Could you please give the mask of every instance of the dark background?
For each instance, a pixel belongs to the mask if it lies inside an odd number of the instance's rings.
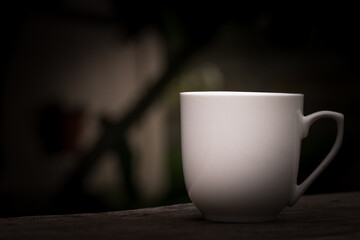
[[[343,145],[336,158],[308,190],[305,194],[352,191],[360,191],[360,166],[356,149],[359,145],[359,44],[359,17],[354,6],[343,4],[294,4],[290,5],[232,4],[221,2],[195,5],[175,2],[171,4],[113,1],[60,1],[5,1],[1,3],[1,115],[0,190],[0,216],[106,211],[161,205],[188,201],[182,177],[180,148],[179,95],[180,91],[210,90],[296,92],[305,94],[304,115],[321,110],[337,111],[345,114],[345,131]],[[299,183],[317,166],[332,146],[336,133],[334,122],[324,119],[314,124],[307,139],[303,141],[299,177]],[[153,185],[165,184],[154,199],[145,197],[136,179],[136,162],[150,161],[154,139],[160,139],[155,147],[163,152],[162,172],[167,178],[155,180]],[[89,191],[86,180],[96,169],[103,156],[108,150],[112,152],[120,167],[114,171],[121,190]],[[78,139],[84,129],[84,117],[94,108],[91,119],[99,129],[93,140],[79,147]],[[156,179],[158,174],[155,170],[148,179]],[[119,67],[113,66],[115,60],[119,62]],[[140,144],[143,155],[138,154]],[[152,120],[155,125],[145,125]],[[136,51],[134,56],[127,52]]]

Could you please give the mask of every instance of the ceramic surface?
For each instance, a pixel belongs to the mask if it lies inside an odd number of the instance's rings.
[[[312,182],[329,163],[333,159],[341,144],[343,133],[343,114],[323,110],[305,117],[302,115],[304,94],[270,93],[242,92],[185,92],[180,94],[181,102],[181,132],[182,158],[185,182],[190,198],[202,213],[205,219],[226,222],[246,222],[275,220],[285,206],[294,204]],[[297,186],[297,176],[301,143],[301,139],[307,136],[308,129],[313,122],[322,117],[332,118],[337,122],[338,134],[334,145],[329,154],[309,177],[301,184]]]

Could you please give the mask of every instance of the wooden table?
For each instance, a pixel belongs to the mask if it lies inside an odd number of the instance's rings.
[[[102,239],[167,239],[171,240],[176,239],[360,239],[360,192],[322,195],[303,196],[294,207],[284,209],[278,220],[274,222],[241,224],[217,223],[203,220],[197,209],[191,203],[144,209],[99,213],[64,215],[38,216],[0,219],[0,240],[11,239]]]

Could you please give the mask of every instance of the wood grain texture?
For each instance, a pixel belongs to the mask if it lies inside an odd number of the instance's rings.
[[[265,223],[234,224],[209,222],[202,219],[198,210],[191,203],[152,208],[102,213],[42,216],[11,218],[0,219],[0,239],[96,239],[207,239],[360,239],[360,192],[344,193],[307,196],[303,196],[294,207],[284,209],[277,221]]]

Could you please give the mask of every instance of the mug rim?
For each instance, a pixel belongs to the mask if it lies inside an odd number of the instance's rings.
[[[304,94],[298,93],[290,93],[270,92],[256,92],[238,91],[188,91],[184,92],[180,92],[180,95],[197,96],[290,96],[297,96],[301,97],[305,95]]]

